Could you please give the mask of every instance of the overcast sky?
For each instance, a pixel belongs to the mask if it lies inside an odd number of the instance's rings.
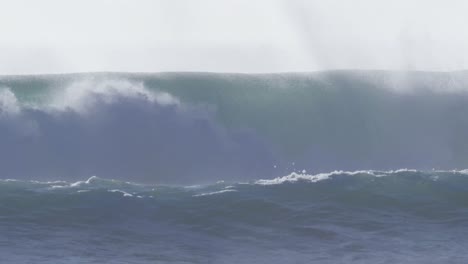
[[[18,74],[95,71],[142,71],[146,72],[171,71],[260,72],[309,71],[329,69],[357,69],[448,70],[468,69],[468,1],[462,0],[325,0],[317,1],[283,0],[123,0],[0,0],[0,74]]]

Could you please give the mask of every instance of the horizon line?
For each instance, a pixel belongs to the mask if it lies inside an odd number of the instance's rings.
[[[240,75],[264,75],[297,74],[311,74],[315,73],[338,72],[382,72],[405,73],[453,73],[468,72],[468,69],[452,70],[407,70],[385,69],[357,69],[348,68],[344,69],[331,69],[321,70],[299,71],[288,71],[266,72],[235,72],[199,71],[91,71],[61,72],[39,73],[0,74],[0,77],[13,77],[54,76],[75,75],[98,74],[133,74],[137,75],[162,74],[206,74],[221,75],[225,74]]]

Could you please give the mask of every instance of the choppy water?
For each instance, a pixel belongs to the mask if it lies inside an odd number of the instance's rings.
[[[102,73],[29,76],[0,76],[0,242],[0,263],[468,263],[468,171],[459,169],[468,167],[468,72],[331,71],[311,73],[265,74],[160,73],[154,74]],[[417,170],[395,170],[400,168],[412,168]]]
[[[177,186],[143,185],[93,177],[82,182],[35,182],[3,179],[0,183],[0,262],[5,263],[351,263],[466,263],[468,240],[468,174],[464,171],[438,171],[424,172],[408,170],[394,171],[375,171],[337,172],[315,175],[295,173],[280,178],[239,183],[233,182],[219,182],[215,184],[194,186]]]

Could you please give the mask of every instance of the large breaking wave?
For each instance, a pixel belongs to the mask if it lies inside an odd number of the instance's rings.
[[[18,263],[353,263],[466,263],[468,204],[468,150],[468,74],[464,72],[442,73],[415,72],[338,71],[318,73],[258,75],[183,73],[148,74],[85,74],[0,77],[0,262]]]
[[[238,131],[228,131],[214,122],[213,112],[205,107],[184,105],[168,93],[150,92],[140,83],[124,81],[86,81],[74,83],[50,95],[44,103],[19,103],[11,88],[1,91],[0,142],[1,173],[3,177],[38,179],[63,179],[78,178],[95,174],[106,177],[148,182],[179,182],[202,181],[217,179],[222,172],[225,177],[239,176],[248,178],[260,167],[272,167],[271,155],[253,133]]]
[[[363,169],[388,170],[401,168],[430,169],[451,169],[468,167],[468,80],[465,72],[443,73],[414,72],[406,73],[366,71],[338,71],[306,74],[277,74],[267,75],[174,73],[158,74],[91,74],[32,76],[5,76],[0,78],[0,175],[4,178],[31,179],[80,179],[94,174],[99,177],[156,183],[197,183],[221,180],[243,180],[278,177],[292,170],[306,170],[313,173],[337,170],[359,170]]]

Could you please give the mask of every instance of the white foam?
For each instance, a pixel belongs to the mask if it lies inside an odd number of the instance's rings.
[[[49,187],[52,189],[56,189],[65,188],[69,186],[59,185],[53,185]]]
[[[387,176],[392,174],[396,174],[404,172],[417,172],[417,170],[409,169],[397,169],[399,170],[381,171],[368,170],[352,171],[344,171],[340,170],[327,173],[322,173],[313,175],[309,174],[299,173],[293,172],[290,174],[285,176],[279,177],[272,179],[263,179],[255,181],[255,184],[264,185],[272,185],[281,184],[287,182],[293,183],[299,181],[306,181],[314,183],[319,181],[326,180],[335,175],[347,175],[351,176],[355,175],[364,174],[370,175],[376,177],[382,177]]]
[[[439,173],[450,173],[459,174],[468,175],[468,169],[464,169],[460,170],[456,169],[452,170],[437,170],[433,169],[432,172]]]
[[[116,189],[112,190],[108,190],[108,192],[109,192],[116,193],[114,192],[122,193],[124,197],[133,197],[133,195],[124,191]]]
[[[0,87],[0,116],[3,115],[15,115],[20,113],[21,109],[19,105],[18,101],[14,93],[9,89]]]
[[[96,176],[92,176],[85,181],[78,181],[74,183],[72,183],[68,186],[71,187],[79,187],[86,184],[87,185],[88,185],[94,181],[98,180],[99,178]]]
[[[195,195],[192,196],[194,197],[208,196],[213,195],[220,194],[230,192],[237,192],[237,190],[231,189],[226,189],[222,190],[213,192],[203,193]]]
[[[167,93],[163,92],[151,92],[145,88],[142,83],[135,83],[124,80],[108,80],[102,81],[86,80],[73,83],[54,96],[48,106],[52,110],[56,110],[65,111],[70,110],[84,114],[88,113],[100,103],[110,104],[115,102],[120,98],[138,98],[143,100],[161,105],[178,105],[180,104],[179,100]]]
[[[328,179],[332,174],[328,173],[316,174],[318,175],[301,174],[294,172],[290,174],[282,177],[278,177],[273,179],[261,179],[256,181],[255,184],[264,185],[272,185],[281,184],[287,182],[295,182],[303,180],[313,182],[317,182],[319,181]]]
[[[18,182],[21,180],[15,179],[3,179],[0,181],[7,182]]]
[[[465,174],[468,175],[468,169],[464,169],[462,170],[454,171],[461,174]]]
[[[198,189],[204,187],[201,185],[188,185],[190,186],[185,186],[182,188],[189,189]],[[154,189],[153,190],[154,192]]]
[[[413,169],[409,169],[405,168],[404,169],[392,170],[387,171],[383,171],[384,173],[391,174],[397,173],[408,172],[418,172],[418,170]]]

